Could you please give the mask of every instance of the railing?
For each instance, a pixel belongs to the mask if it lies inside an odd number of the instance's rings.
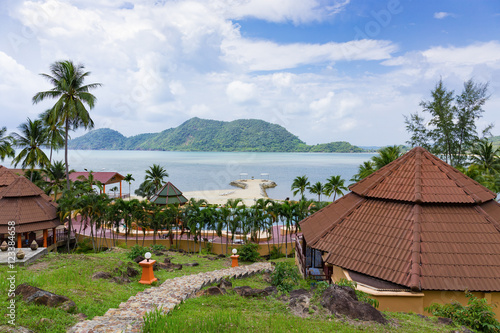
[[[306,260],[301,242],[302,238],[301,236],[295,238],[295,253],[299,263],[299,269],[301,272],[304,278],[306,277]]]

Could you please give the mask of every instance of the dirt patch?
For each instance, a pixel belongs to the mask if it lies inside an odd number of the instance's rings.
[[[27,270],[30,271],[40,271],[48,269],[49,265],[49,262],[47,261],[38,261],[33,264],[28,266],[27,265]]]

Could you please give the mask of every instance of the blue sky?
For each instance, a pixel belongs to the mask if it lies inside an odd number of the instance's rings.
[[[68,59],[83,63],[91,73],[88,83],[99,82],[105,85],[94,92],[99,101],[91,113],[97,128],[110,127],[128,136],[146,132],[156,132],[178,125],[194,116],[227,121],[243,118],[257,118],[282,125],[309,144],[344,140],[359,145],[384,145],[404,143],[408,139],[403,116],[420,110],[419,102],[427,98],[440,77],[447,87],[459,93],[464,81],[472,78],[478,82],[489,82],[491,98],[486,104],[484,118],[479,121],[480,128],[491,122],[496,124],[493,134],[500,133],[500,2],[493,0],[418,1],[396,0],[381,1],[349,0],[151,0],[129,1],[99,0],[57,0],[23,1],[7,0],[0,3],[0,106],[3,116],[0,125],[12,131],[28,117],[35,118],[42,111],[51,106],[51,102],[33,106],[30,99],[35,93],[51,87],[38,74],[47,72],[54,61]]]

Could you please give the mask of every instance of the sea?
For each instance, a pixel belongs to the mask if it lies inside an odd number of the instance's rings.
[[[131,183],[130,188],[132,195],[144,179],[146,170],[155,163],[165,168],[169,176],[166,180],[171,181],[181,192],[192,191],[231,189],[230,182],[239,179],[268,179],[276,183],[277,187],[266,190],[269,198],[278,199],[293,198],[291,187],[294,177],[306,175],[312,185],[319,181],[323,183],[331,176],[340,175],[345,181],[346,185],[350,184],[350,180],[357,171],[358,166],[372,157],[375,153],[285,153],[263,152],[197,152],[151,151],[102,150],[68,150],[70,168],[76,171],[117,172],[123,175],[131,174],[135,180]],[[53,153],[53,160],[64,160],[64,149]],[[14,167],[11,163],[11,159],[6,158],[1,164],[7,167]],[[124,182],[122,190],[125,195],[129,192],[129,184]],[[315,195],[306,193],[306,197],[313,199]],[[50,152],[46,151],[48,157]]]

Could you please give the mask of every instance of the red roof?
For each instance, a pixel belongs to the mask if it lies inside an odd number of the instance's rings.
[[[105,185],[108,184],[117,183],[123,180],[124,176],[116,172],[92,172],[95,181],[98,181]],[[70,180],[73,181],[82,181],[82,179],[78,177],[82,177],[86,180],[88,176],[89,172],[72,172],[69,176]]]
[[[494,199],[496,195],[420,147],[412,150],[402,157],[351,187],[352,192],[299,223],[308,246],[327,252],[324,257],[326,262],[363,274],[418,290],[449,290],[500,291],[500,206]]]
[[[57,227],[60,223],[57,213],[57,205],[44,192],[25,177],[16,175],[6,168],[0,166],[0,233],[8,233],[8,222],[15,221],[15,232],[20,233],[40,230]]]

